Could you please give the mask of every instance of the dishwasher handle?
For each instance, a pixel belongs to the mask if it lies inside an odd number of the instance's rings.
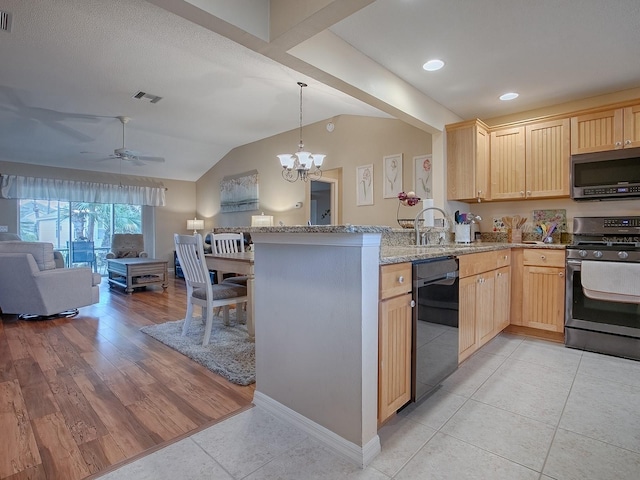
[[[450,286],[454,284],[459,275],[459,271],[454,271],[452,272],[447,272],[445,275],[435,279],[431,278],[418,279],[413,282],[415,288],[419,288],[428,285],[441,285]]]

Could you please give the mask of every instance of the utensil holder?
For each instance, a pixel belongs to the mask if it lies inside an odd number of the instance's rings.
[[[509,228],[507,231],[507,241],[510,243],[522,243],[522,230],[520,229]]]
[[[455,224],[455,243],[471,243],[471,224]]]

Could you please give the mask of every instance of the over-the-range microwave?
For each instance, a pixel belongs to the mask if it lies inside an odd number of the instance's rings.
[[[635,198],[640,198],[640,148],[630,148],[601,152],[571,155],[571,198],[578,201],[589,200],[606,200]]]

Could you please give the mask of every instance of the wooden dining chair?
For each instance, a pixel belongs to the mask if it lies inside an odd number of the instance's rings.
[[[205,333],[203,340],[204,347],[210,342],[213,318],[213,309],[219,307],[224,309],[223,319],[225,325],[229,325],[229,306],[235,304],[238,323],[243,321],[243,309],[239,308],[240,304],[245,304],[248,300],[246,287],[232,284],[211,284],[204,254],[202,236],[198,234],[191,236],[174,234],[175,251],[184,275],[187,291],[187,310],[182,335],[186,335],[191,324],[194,304],[202,307],[202,317],[206,319]]]
[[[214,234],[210,234],[211,241],[212,253],[216,254],[221,253],[230,253],[245,252],[244,237],[243,233],[224,233]]]
[[[212,253],[217,254],[245,252],[244,236],[243,233],[228,233],[214,234],[210,234]],[[232,276],[227,278],[223,278],[224,273],[236,273],[234,272],[227,272],[217,271],[216,275],[219,283],[231,283],[246,286],[247,282],[247,276]]]

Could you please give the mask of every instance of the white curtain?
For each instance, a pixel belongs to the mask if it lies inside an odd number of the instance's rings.
[[[94,203],[119,204],[128,204],[152,206],[165,206],[165,187],[148,187],[107,184],[67,180],[26,177],[14,175],[1,175],[0,180],[0,196],[7,199],[33,199],[71,201]]]

